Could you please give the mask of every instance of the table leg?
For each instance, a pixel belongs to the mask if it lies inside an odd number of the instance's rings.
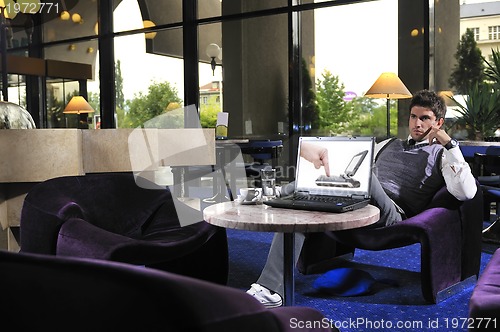
[[[294,267],[295,247],[295,233],[291,232],[292,233],[284,233],[283,239],[284,257],[283,275],[284,281],[284,306],[293,306],[294,304],[295,285],[294,280],[294,273],[295,265]]]
[[[209,204],[214,204],[226,201],[232,200],[232,197],[227,197],[225,193],[228,192],[228,186],[226,182],[226,176],[224,168],[225,161],[223,148],[216,148],[216,163],[217,163],[216,167],[215,176],[213,180],[214,182],[214,186],[216,193],[213,197],[207,198],[202,201]]]

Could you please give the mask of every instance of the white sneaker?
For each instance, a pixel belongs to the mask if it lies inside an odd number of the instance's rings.
[[[246,293],[252,296],[265,306],[267,308],[273,308],[282,306],[282,300],[281,296],[277,293],[273,293],[268,289],[259,284],[255,283],[251,285],[251,287]]]

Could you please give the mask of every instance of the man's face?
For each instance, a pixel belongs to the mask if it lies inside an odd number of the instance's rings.
[[[435,115],[431,109],[420,106],[413,106],[410,112],[409,125],[410,135],[416,142],[421,141],[427,138],[429,131],[433,126],[437,128],[441,127],[444,121],[444,119],[437,120]]]

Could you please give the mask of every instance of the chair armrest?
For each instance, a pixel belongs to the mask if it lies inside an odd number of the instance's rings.
[[[427,239],[430,233],[435,232],[438,228],[443,230],[444,233],[452,237],[460,238],[460,230],[458,226],[454,228],[449,226],[458,225],[455,221],[458,217],[457,211],[437,207],[428,209],[413,217],[407,219],[403,222],[384,227],[373,228],[367,227],[341,231],[332,232],[332,236],[338,241],[347,245],[351,244],[358,248],[366,250],[382,250],[396,248],[420,242]]]
[[[500,186],[500,175],[494,175],[490,176],[478,176],[477,179],[481,185]]]

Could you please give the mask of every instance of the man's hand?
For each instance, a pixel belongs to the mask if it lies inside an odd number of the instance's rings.
[[[430,145],[434,143],[436,143],[434,139],[440,144],[444,146],[445,145],[451,140],[451,138],[446,132],[446,131],[437,126],[433,126],[427,131],[429,131],[428,136],[429,143]]]
[[[328,157],[328,151],[326,148],[319,146],[315,144],[307,143],[303,142],[301,149],[301,157],[302,157],[312,163],[317,170],[322,166],[324,167],[326,176],[330,176],[329,162]]]

